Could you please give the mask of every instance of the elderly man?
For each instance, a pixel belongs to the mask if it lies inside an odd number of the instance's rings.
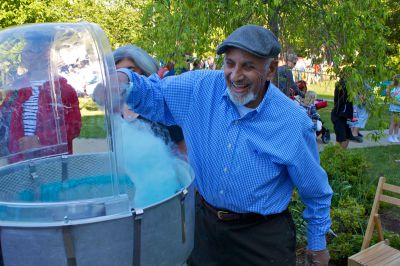
[[[327,265],[329,257],[326,247],[325,235],[330,227],[329,213],[332,191],[328,183],[326,172],[320,166],[315,136],[311,120],[292,101],[279,91],[271,82],[277,67],[276,57],[282,48],[272,32],[260,26],[246,25],[237,29],[218,47],[217,54],[225,54],[223,71],[194,71],[161,80],[154,74],[148,78],[130,72],[128,77],[121,73],[121,78],[133,85],[122,92],[128,104],[144,117],[167,124],[179,124],[183,129],[188,148],[188,157],[196,175],[195,183],[198,191],[194,248],[190,265],[295,265],[295,227],[288,209],[294,187],[297,187],[305,206],[304,217],[308,224],[308,255],[315,265]]]

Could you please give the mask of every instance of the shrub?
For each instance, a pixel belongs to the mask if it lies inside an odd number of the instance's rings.
[[[367,177],[367,161],[361,150],[345,150],[337,145],[327,145],[321,153],[320,155],[321,161],[321,165],[327,172],[330,184],[334,192],[332,202],[332,206],[337,206],[339,200],[346,197],[351,196],[357,199],[357,201],[363,203],[372,197],[373,199],[373,195],[369,194],[371,184],[370,183]]]
[[[306,221],[303,219],[302,214],[304,210],[305,206],[304,205],[301,201],[297,190],[295,190],[292,197],[292,200],[289,206],[289,209],[292,215],[296,228],[296,238],[297,246],[300,247],[305,246],[306,242],[306,233],[307,235],[306,226]]]
[[[347,265],[347,258],[352,255],[360,251],[363,239],[363,235],[358,235],[360,234],[355,235],[350,233],[341,233],[337,237],[333,239],[329,245],[329,249],[331,258],[331,262],[335,265]]]
[[[374,189],[367,175],[367,160],[360,150],[344,150],[337,145],[327,145],[321,153],[320,157],[322,166],[327,172],[330,184],[334,192],[331,207],[331,216],[332,224],[331,228],[338,237],[329,240],[328,245],[331,256],[331,261],[336,265],[347,265],[347,257],[357,253],[360,249],[362,242],[364,231],[368,218],[365,206],[371,206],[374,193]]]
[[[89,97],[80,97],[79,100],[80,110],[85,109],[89,111],[98,111],[99,109],[98,105]]]
[[[386,231],[384,233],[384,238],[389,240],[390,246],[400,250],[400,235],[398,234]]]
[[[351,197],[347,197],[339,200],[337,207],[331,209],[332,230],[338,234],[342,233],[359,234],[363,234],[363,227],[365,229],[368,218],[366,215],[364,206],[358,203],[356,199]]]

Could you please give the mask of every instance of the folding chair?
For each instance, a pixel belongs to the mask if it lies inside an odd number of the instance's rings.
[[[400,251],[394,248],[390,247],[388,241],[383,239],[383,233],[379,214],[378,213],[380,202],[385,202],[400,207],[400,199],[395,197],[389,196],[384,194],[384,191],[389,191],[400,195],[400,187],[385,183],[385,177],[380,177],[375,196],[366,232],[365,234],[360,252],[348,258],[348,266],[358,266],[360,265],[367,266],[371,265],[376,266],[387,265],[400,266]],[[373,233],[375,227],[377,230],[379,243],[369,247]]]

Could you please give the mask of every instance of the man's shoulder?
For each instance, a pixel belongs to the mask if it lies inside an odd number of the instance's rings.
[[[193,70],[195,71],[190,71],[190,73],[194,73],[202,77],[211,77],[220,78],[224,76],[223,74],[224,74],[223,70]]]
[[[204,85],[205,84],[214,84],[212,85],[218,84],[222,84],[224,81],[224,74],[222,70],[196,70],[192,71],[186,72],[182,74],[181,73],[182,77],[186,77],[190,79],[195,83]]]

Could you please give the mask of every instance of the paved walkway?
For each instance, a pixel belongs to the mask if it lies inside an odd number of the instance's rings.
[[[73,152],[76,153],[92,153],[105,152],[109,150],[106,139],[102,139],[84,138],[77,138],[73,140]]]
[[[381,138],[378,142],[376,142],[367,137],[367,135],[374,131],[361,131],[361,135],[362,133],[364,135],[364,139],[362,143],[358,143],[353,141],[350,141],[348,148],[361,148],[377,146],[398,145],[400,144],[392,143],[388,142],[387,139],[388,129],[383,132],[387,135],[386,136]],[[317,141],[318,143],[318,148],[321,152],[326,144],[323,144],[319,137]],[[334,133],[331,133],[331,143],[335,144],[336,142],[336,137]]]

